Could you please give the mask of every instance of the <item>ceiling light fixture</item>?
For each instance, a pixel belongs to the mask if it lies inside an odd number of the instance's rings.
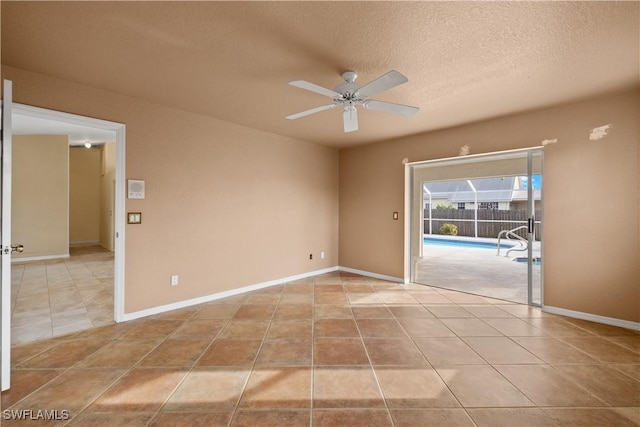
[[[355,82],[357,75],[354,71],[348,71],[342,74],[345,83],[339,84],[334,91],[303,80],[291,81],[290,85],[326,96],[332,99],[332,103],[286,116],[287,119],[296,119],[339,106],[343,107],[343,122],[344,132],[350,132],[358,130],[358,122],[356,106],[360,105],[366,110],[374,110],[404,116],[412,116],[419,112],[419,107],[409,106],[371,99],[369,97],[392,88],[408,81],[407,77],[396,71],[392,70],[363,86]]]
[[[87,140],[84,144],[85,147],[87,148],[91,148],[92,146],[93,145],[89,142]]]

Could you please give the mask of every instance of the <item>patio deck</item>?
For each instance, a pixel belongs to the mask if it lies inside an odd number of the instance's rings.
[[[508,257],[504,256],[507,250],[503,247],[499,256],[496,249],[424,244],[423,249],[423,258],[418,257],[414,258],[413,282],[426,285],[445,288],[498,299],[520,303],[527,304],[527,263],[513,261],[517,257],[526,257],[528,252],[512,251]],[[540,265],[534,265],[533,276],[533,303],[540,303]],[[480,239],[446,236],[447,239],[463,241],[479,241],[496,243],[498,239]],[[541,257],[540,242],[534,242],[534,257]],[[441,236],[425,235],[425,237],[445,237]]]

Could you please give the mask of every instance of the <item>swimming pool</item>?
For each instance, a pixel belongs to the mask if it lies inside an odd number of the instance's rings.
[[[475,248],[490,249],[497,250],[497,244],[492,242],[471,240],[463,240],[453,239],[439,238],[423,237],[423,244],[428,245],[447,246],[460,247]],[[514,247],[514,244],[506,242],[501,242],[501,248],[510,248]]]

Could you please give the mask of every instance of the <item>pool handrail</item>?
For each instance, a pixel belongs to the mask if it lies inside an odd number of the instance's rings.
[[[515,232],[521,229],[527,229],[529,225],[523,225],[510,230],[503,230],[498,234],[497,249],[497,256],[501,255],[500,254],[500,242],[503,235],[506,239],[511,240],[512,238],[516,239],[521,246],[519,247],[513,247],[508,250],[505,254],[507,257],[511,251],[524,251],[528,249],[528,240],[519,235]]]

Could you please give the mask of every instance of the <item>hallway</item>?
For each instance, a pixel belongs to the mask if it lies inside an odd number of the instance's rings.
[[[114,254],[97,245],[70,247],[70,258],[52,260],[15,263],[12,267],[12,345],[22,344],[63,335],[113,323],[114,261]]]

